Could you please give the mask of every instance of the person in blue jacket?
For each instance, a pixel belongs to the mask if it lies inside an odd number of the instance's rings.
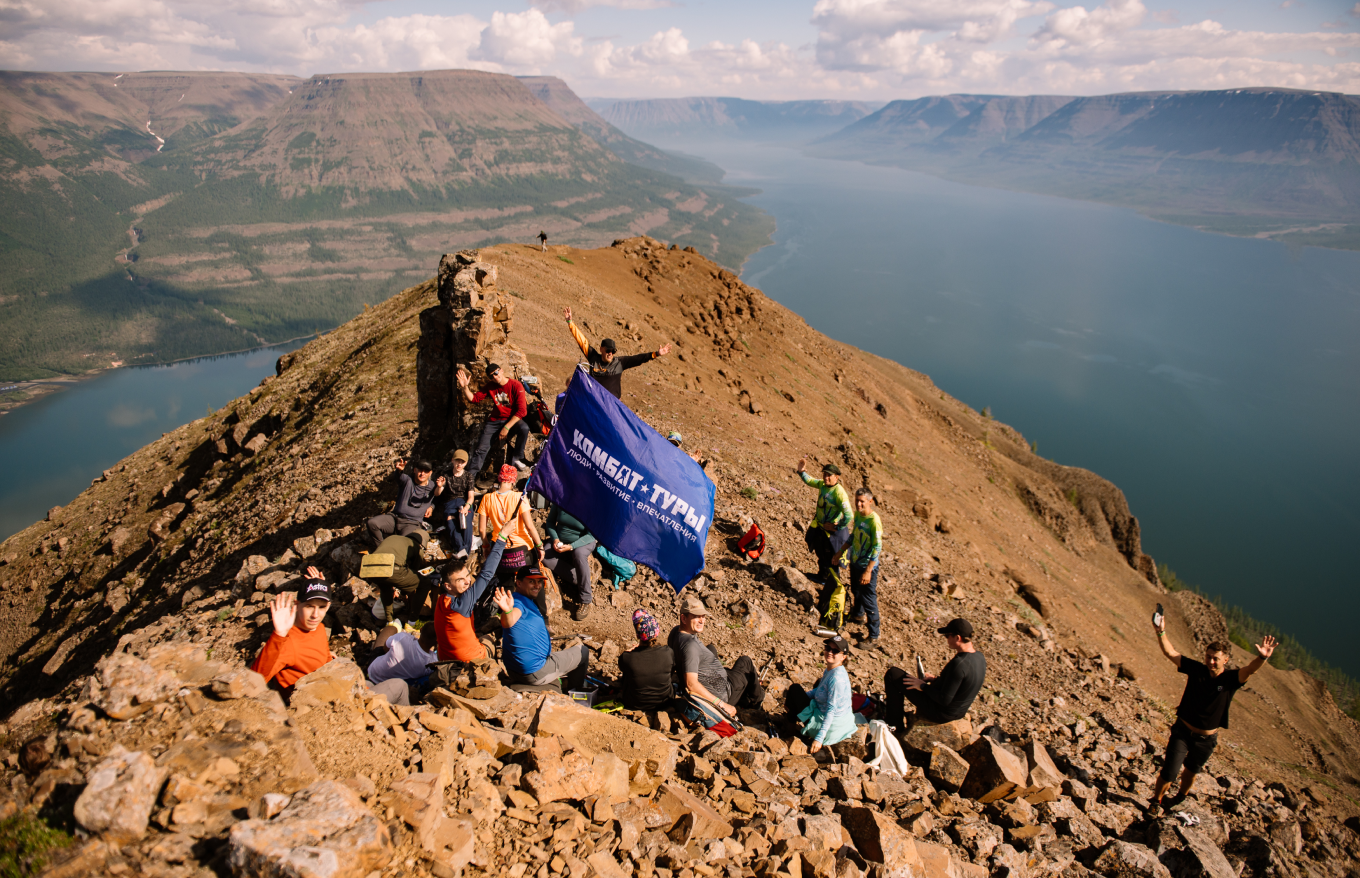
[[[789,713],[803,724],[802,736],[811,742],[810,751],[815,754],[823,747],[837,743],[851,736],[857,728],[852,707],[852,691],[845,665],[849,655],[849,644],[839,635],[824,640],[823,656],[827,669],[809,693],[796,683],[790,687],[786,695],[786,706]]]

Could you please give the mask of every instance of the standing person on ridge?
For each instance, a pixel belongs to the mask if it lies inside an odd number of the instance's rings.
[[[829,463],[822,467],[823,479],[814,479],[806,474],[807,457],[798,462],[797,473],[806,484],[819,490],[814,516],[805,534],[806,545],[818,558],[817,581],[824,586],[820,604],[824,607],[830,596],[830,585],[828,578],[832,562],[845,548],[850,538],[850,528],[854,521],[855,515],[849,496],[840,482],[841,472],[837,465]]]
[[[606,338],[601,341],[598,350],[592,347],[588,339],[573,322],[571,307],[566,307],[564,313],[570,332],[586,358],[591,376],[617,398],[621,398],[621,378],[623,371],[636,367],[668,354],[671,346],[668,342],[657,351],[618,357],[616,342],[612,339]]]
[[[1212,642],[1206,646],[1204,663],[1180,655],[1171,644],[1166,633],[1166,621],[1163,617],[1153,622],[1161,652],[1188,678],[1177,711],[1177,721],[1172,727],[1161,771],[1147,813],[1155,817],[1162,812],[1164,797],[1184,763],[1178,794],[1165,804],[1169,808],[1179,804],[1187,797],[1198,772],[1203,768],[1216,746],[1218,728],[1228,728],[1229,708],[1234,695],[1270,658],[1277,644],[1272,636],[1266,635],[1255,648],[1257,655],[1249,664],[1239,669],[1227,667],[1231,654],[1230,644],[1223,642]]]
[[[528,411],[527,396],[521,383],[511,377],[497,364],[488,364],[486,371],[488,380],[484,388],[474,394],[470,386],[472,375],[460,367],[456,374],[456,381],[467,403],[474,404],[490,398],[495,408],[483,426],[479,440],[467,467],[475,479],[479,476],[483,465],[495,442],[496,447],[513,440],[506,463],[520,470],[529,469],[528,464],[523,459],[530,431],[525,419]]]
[[[882,551],[882,521],[873,508],[876,499],[869,488],[862,487],[856,490],[854,501],[855,511],[851,541],[843,552],[848,553],[850,566],[849,588],[854,598],[854,612],[850,622],[867,622],[869,641],[877,641],[880,636],[880,615],[877,600],[879,559]],[[839,556],[832,563],[838,567],[840,563]]]
[[[548,236],[545,231],[541,230],[537,237],[540,241],[541,245],[541,251],[546,253],[546,241],[548,240]]]

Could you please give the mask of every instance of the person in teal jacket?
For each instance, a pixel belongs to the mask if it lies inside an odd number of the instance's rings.
[[[840,484],[841,472],[837,465],[829,463],[822,467],[823,479],[814,479],[806,473],[807,458],[799,460],[797,472],[805,484],[818,489],[819,495],[813,519],[805,534],[806,545],[818,558],[818,572],[815,578],[822,585],[827,586],[833,558],[843,551],[850,538],[850,528],[854,520],[854,511],[849,497],[844,487]],[[828,594],[824,594],[822,602],[824,608]]]
[[[811,742],[810,751],[815,754],[825,745],[835,744],[851,736],[857,728],[852,706],[852,691],[847,671],[844,666],[849,654],[849,645],[840,635],[824,640],[823,656],[827,669],[809,693],[795,683],[786,693],[786,710],[803,725],[802,736]]]
[[[576,590],[576,605],[572,614],[573,620],[582,621],[588,617],[593,598],[589,560],[597,541],[581,522],[561,507],[554,503],[544,527],[545,545],[544,565],[556,575],[559,567],[565,572],[569,569],[573,571]]]

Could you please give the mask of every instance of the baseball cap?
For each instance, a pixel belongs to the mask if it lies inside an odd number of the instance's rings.
[[[946,626],[937,629],[938,633],[943,634],[951,634],[963,637],[970,638],[973,636],[974,632],[973,626],[967,620],[960,618],[955,618],[949,622]]]
[[[498,481],[503,482],[513,482],[518,479],[519,471],[515,466],[508,464],[504,464],[498,472]]]
[[[602,353],[612,353],[616,352],[617,348],[615,341],[609,337],[601,341],[599,346]]]
[[[465,463],[469,460],[469,455],[467,451],[460,449],[453,452],[452,459],[456,461],[461,461]]]
[[[686,595],[682,602],[681,613],[692,616],[706,616],[711,613],[701,598],[695,595]]]
[[[677,447],[681,445],[683,438],[679,432],[673,430],[666,436],[667,440]]]
[[[655,618],[645,610],[638,609],[633,612],[632,620],[636,635],[640,641],[649,641],[660,637],[660,624]]]
[[[848,642],[839,634],[824,641],[824,651],[848,654],[850,650]]]
[[[301,604],[311,600],[318,599],[333,602],[332,593],[329,584],[322,580],[308,579],[298,593],[298,599]]]
[[[415,462],[413,466],[413,470],[419,472],[430,472],[434,469],[428,460],[420,459]]]
[[[841,470],[835,463],[828,463],[822,467],[823,474],[830,474],[841,475]]]

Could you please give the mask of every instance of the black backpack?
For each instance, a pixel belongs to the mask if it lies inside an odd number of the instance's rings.
[[[525,420],[531,432],[537,435],[546,436],[550,434],[555,421],[555,417],[548,408],[542,396],[541,388],[537,379],[531,376],[526,376],[520,380],[526,392],[527,408]]]

